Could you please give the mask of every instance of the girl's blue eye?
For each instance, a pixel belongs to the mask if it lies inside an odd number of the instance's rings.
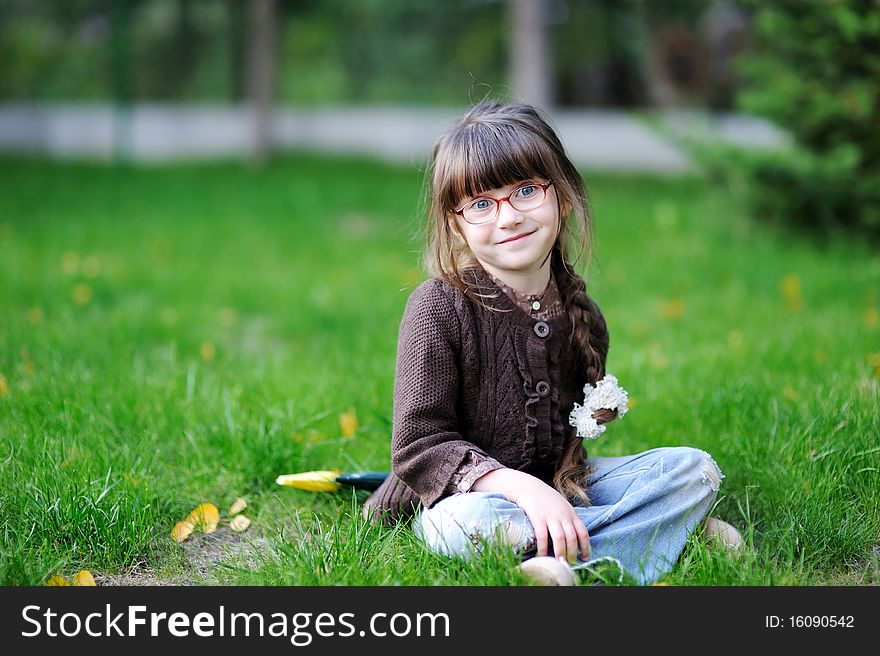
[[[516,193],[519,197],[524,198],[528,198],[536,194],[536,185],[527,185],[518,189]]]
[[[471,204],[471,209],[480,212],[485,211],[491,208],[492,202],[487,199],[478,199]]]

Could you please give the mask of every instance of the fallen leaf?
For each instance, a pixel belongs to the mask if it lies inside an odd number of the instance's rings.
[[[662,301],[659,308],[659,313],[662,318],[671,319],[676,319],[681,317],[684,312],[684,304],[683,300],[676,298],[668,299]]]
[[[324,470],[297,474],[281,475],[276,478],[276,484],[286,486],[290,486],[309,491],[321,492],[330,491],[338,491],[342,486],[334,480],[341,474],[341,470]]]
[[[247,501],[239,496],[233,504],[228,511],[230,515],[235,515],[239,513],[247,507]]]
[[[880,322],[880,312],[875,308],[869,308],[865,314],[865,320],[867,327],[871,328],[875,328]]]
[[[85,305],[89,303],[92,298],[92,292],[90,287],[86,284],[80,283],[75,286],[72,292],[72,298],[74,302],[80,305]]]
[[[67,579],[60,575],[56,574],[49,578],[45,586],[55,586],[64,587],[71,586]]]
[[[248,529],[251,524],[251,520],[243,514],[239,514],[230,521],[229,526],[233,531],[238,532],[242,532]]]
[[[219,522],[219,512],[216,506],[210,503],[203,503],[196,507],[187,518],[185,522],[188,522],[205,533],[209,534],[215,531]]]
[[[187,521],[181,521],[176,524],[172,530],[171,535],[172,539],[179,543],[187,539],[193,531],[194,525]]]
[[[352,407],[348,412],[339,414],[339,423],[343,437],[353,437],[358,427],[358,422],[355,411]]]
[[[214,359],[216,351],[215,347],[213,343],[209,341],[203,341],[200,347],[200,354],[203,360],[210,361]]]
[[[41,309],[36,307],[34,307],[27,310],[27,319],[30,325],[34,326],[41,325],[43,318],[43,313]]]
[[[782,279],[779,285],[788,308],[792,310],[797,310],[802,307],[803,301],[801,294],[801,280],[797,274],[789,274]]]
[[[90,571],[84,569],[77,573],[70,581],[73,586],[88,587],[96,587],[96,583],[93,576]]]
[[[0,374],[0,396],[7,396],[9,392],[9,388],[7,380],[3,374]]]
[[[26,347],[22,347],[20,351],[23,367],[27,374],[32,375],[35,373],[35,365],[33,359],[32,359],[28,350]]]

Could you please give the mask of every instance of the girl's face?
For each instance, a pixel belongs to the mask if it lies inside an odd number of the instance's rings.
[[[502,277],[505,271],[521,274],[535,273],[550,263],[548,256],[559,233],[559,211],[555,187],[551,184],[546,190],[544,201],[536,208],[523,211],[515,209],[508,200],[501,203],[494,220],[475,225],[464,220],[461,215],[454,215],[459,232],[463,235],[470,249],[485,270],[497,277]],[[547,180],[524,180],[512,185],[487,191],[476,197],[462,198],[457,205],[456,210],[481,198],[503,199],[529,182],[545,184]]]

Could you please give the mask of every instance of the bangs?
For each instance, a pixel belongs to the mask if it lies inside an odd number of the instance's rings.
[[[507,186],[523,180],[538,178],[549,178],[550,163],[554,159],[539,136],[513,122],[473,122],[454,133],[442,147],[443,167],[434,172],[434,188],[437,200],[445,210],[453,212],[460,200],[481,194],[488,190]]]

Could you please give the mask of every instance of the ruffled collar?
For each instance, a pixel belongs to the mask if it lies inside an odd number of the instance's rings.
[[[462,271],[462,278],[477,298],[490,308],[510,314],[510,319],[518,323],[531,327],[538,321],[545,321],[551,323],[561,322],[565,315],[553,273],[547,287],[541,295],[528,295],[514,290],[490,274],[477,264]],[[540,299],[541,307],[540,311],[532,311],[531,304],[536,298]],[[528,301],[528,305],[523,306],[511,291]],[[554,308],[557,312],[551,312]]]

